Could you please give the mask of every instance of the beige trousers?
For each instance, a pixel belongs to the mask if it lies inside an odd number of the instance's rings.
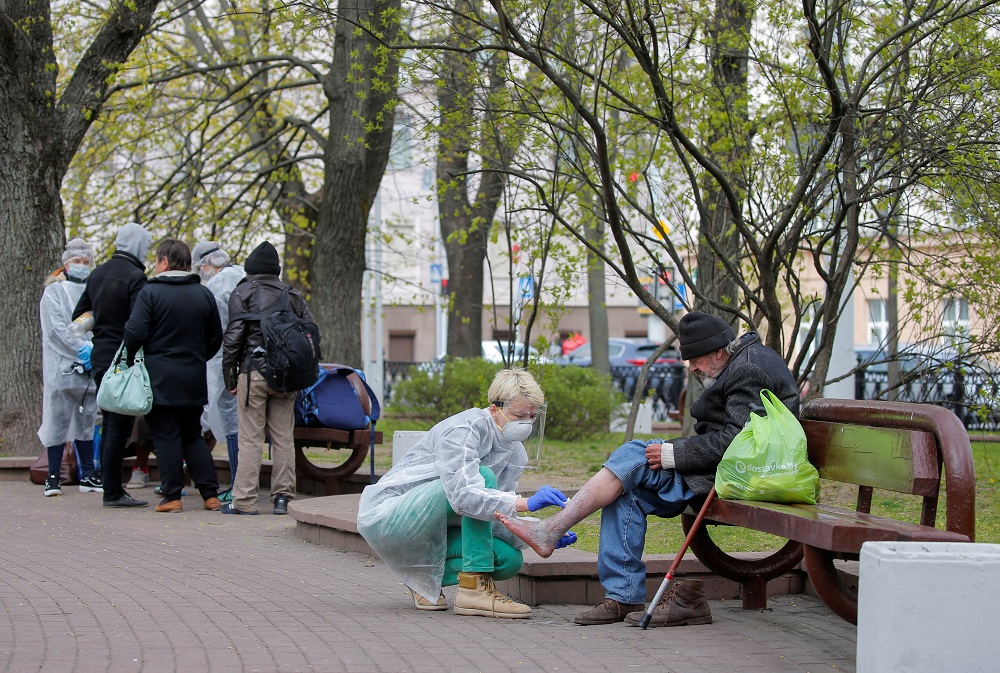
[[[265,426],[271,437],[273,466],[271,476],[271,495],[283,494],[294,496],[296,489],[294,430],[294,412],[295,392],[282,393],[272,390],[262,375],[256,371],[250,371],[248,392],[248,376],[244,373],[239,374],[237,395],[239,450],[237,471],[233,489],[233,506],[240,511],[256,511],[261,463],[266,443]]]

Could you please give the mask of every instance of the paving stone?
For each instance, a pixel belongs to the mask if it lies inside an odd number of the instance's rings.
[[[186,496],[182,514],[158,514],[151,508],[126,511],[102,509],[100,498],[68,490],[59,498],[43,498],[40,486],[4,481],[0,495],[0,673],[44,672],[107,673],[267,672],[422,673],[537,671],[676,673],[792,671],[855,671],[855,629],[808,595],[776,596],[767,611],[743,611],[736,600],[710,600],[715,622],[707,626],[647,630],[621,624],[583,628],[572,623],[581,606],[542,603],[528,620],[500,620],[415,611],[405,589],[379,561],[358,553],[336,550],[299,539],[294,519],[263,513],[256,517],[234,517],[201,510],[198,495]],[[450,603],[456,588],[448,587],[444,592]]]

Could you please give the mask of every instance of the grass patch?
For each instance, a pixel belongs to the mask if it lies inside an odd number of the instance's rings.
[[[600,468],[609,453],[621,443],[623,437],[616,432],[574,441],[546,441],[538,471],[527,471],[521,481],[522,488],[533,489],[542,484],[549,484],[565,490],[575,490]],[[986,543],[1000,543],[1000,442],[972,442],[977,479],[976,508],[976,541]],[[713,539],[726,551],[763,551],[779,549],[784,543],[783,539],[738,527],[714,526],[711,531]],[[670,553],[678,549],[684,538],[679,519],[662,519],[652,516],[648,521],[646,553]],[[871,513],[914,522],[919,522],[921,503],[920,497],[875,491]],[[400,419],[386,418],[377,425],[384,434],[385,442],[376,449],[376,468],[386,470],[391,466],[391,438],[394,430],[427,430],[432,424]],[[857,488],[824,480],[821,489],[821,501],[835,506],[854,509]],[[600,516],[599,511],[573,528],[579,536],[578,548],[597,552],[599,540]],[[318,451],[307,454],[317,462],[342,462],[346,455],[341,452]],[[944,498],[938,506],[937,525],[942,528],[946,509]],[[540,516],[554,513],[544,510]],[[654,436],[639,436],[645,440]]]

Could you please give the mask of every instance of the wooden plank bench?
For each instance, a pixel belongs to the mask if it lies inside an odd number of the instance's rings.
[[[349,431],[327,428],[295,427],[294,434],[297,478],[300,491],[316,493],[320,495],[336,495],[340,493],[339,482],[354,474],[364,462],[369,453],[370,443],[370,430],[359,430]],[[312,462],[305,454],[304,448],[321,448],[341,450],[349,452],[341,463],[333,465],[319,465]],[[383,432],[375,431],[375,444],[382,444]],[[311,480],[311,484],[303,484],[303,480]]]
[[[855,511],[822,504],[811,506],[725,500],[715,500],[707,511],[705,523],[742,526],[788,539],[786,544],[771,555],[755,561],[740,560],[722,551],[711,538],[709,526],[702,526],[692,541],[691,550],[711,571],[741,583],[744,609],[766,609],[766,583],[802,562],[817,594],[839,617],[857,623],[857,592],[844,583],[834,565],[834,559],[857,560],[864,541],[920,541],[973,542],[975,533],[975,475],[970,440],[960,420],[949,410],[932,405],[874,401],[816,399],[803,406],[801,418],[807,439],[809,458],[824,479],[858,486]],[[920,522],[908,522],[870,514],[874,488],[922,497]],[[946,509],[943,529],[936,526],[942,467],[945,475]],[[681,517],[684,530],[688,532],[696,514],[690,509]]]

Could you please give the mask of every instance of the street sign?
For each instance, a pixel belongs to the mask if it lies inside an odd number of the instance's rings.
[[[433,283],[437,283],[441,282],[443,276],[442,265],[437,263],[431,263],[430,266],[430,281]]]

